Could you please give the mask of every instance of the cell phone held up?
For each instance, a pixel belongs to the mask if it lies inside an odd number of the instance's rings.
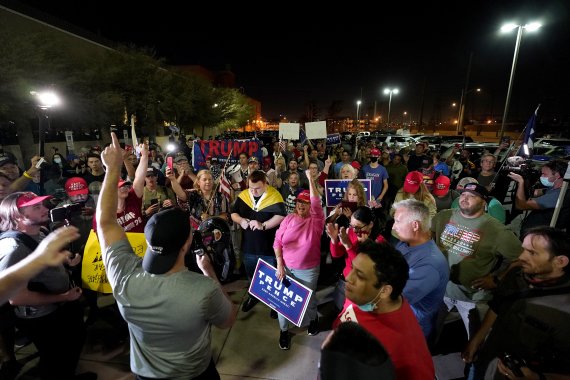
[[[50,219],[52,223],[65,223],[67,224],[72,217],[77,216],[81,214],[83,208],[81,204],[71,204],[60,207],[57,207],[50,210]]]
[[[156,198],[154,198],[150,200],[151,207],[153,205],[159,204],[158,203],[158,199]]]
[[[352,202],[343,200],[342,202],[341,200],[341,206],[343,209],[346,208],[350,209],[352,213],[353,212],[356,210],[357,206],[357,202]]]
[[[173,157],[167,157],[167,167],[171,169],[169,170],[173,170]]]
[[[523,377],[524,375],[521,369],[521,368],[526,366],[526,362],[522,359],[514,355],[505,352],[501,359],[504,365],[511,370],[516,377]]]

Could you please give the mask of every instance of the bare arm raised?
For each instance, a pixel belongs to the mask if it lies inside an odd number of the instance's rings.
[[[119,240],[126,239],[126,235],[123,229],[118,225],[116,216],[117,214],[118,196],[117,185],[120,178],[121,170],[123,162],[122,155],[122,150],[116,135],[111,132],[112,142],[102,153],[101,156],[102,161],[106,168],[106,174],[99,196],[96,213],[97,227],[97,232],[102,254],[104,255],[108,247]],[[139,166],[143,165],[141,156],[141,162]]]

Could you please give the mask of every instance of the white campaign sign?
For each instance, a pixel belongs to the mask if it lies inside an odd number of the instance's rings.
[[[305,123],[305,130],[307,139],[327,139],[326,121],[319,121],[317,122],[309,122]]]
[[[279,138],[281,139],[292,140],[297,140],[299,139],[299,135],[300,125],[299,123],[279,123]]]

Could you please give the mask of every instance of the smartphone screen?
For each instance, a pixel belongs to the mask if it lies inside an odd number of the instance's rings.
[[[167,157],[167,165],[172,171],[173,169],[173,158],[171,157]]]
[[[357,203],[356,202],[352,202],[346,201],[343,200],[341,203],[341,207],[344,208],[348,208],[352,211],[355,211],[357,207]]]
[[[157,204],[158,203],[158,199],[157,198],[153,198],[152,200],[151,198],[150,204],[153,205]]]

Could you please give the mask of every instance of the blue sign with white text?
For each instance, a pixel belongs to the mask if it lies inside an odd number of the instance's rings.
[[[257,298],[268,306],[276,311],[298,327],[300,327],[310,299],[312,295],[312,290],[288,276],[281,282],[276,276],[277,269],[261,259],[259,259],[256,268],[249,290],[249,293]]]
[[[343,198],[346,191],[348,184],[353,180],[347,179],[327,179],[325,181],[326,203],[326,207],[334,207],[341,202]],[[371,179],[357,179],[363,186],[366,199],[370,202],[372,193],[371,188]]]
[[[329,134],[327,135],[326,144],[328,146],[341,144],[341,136],[339,133],[335,133],[333,134]]]

